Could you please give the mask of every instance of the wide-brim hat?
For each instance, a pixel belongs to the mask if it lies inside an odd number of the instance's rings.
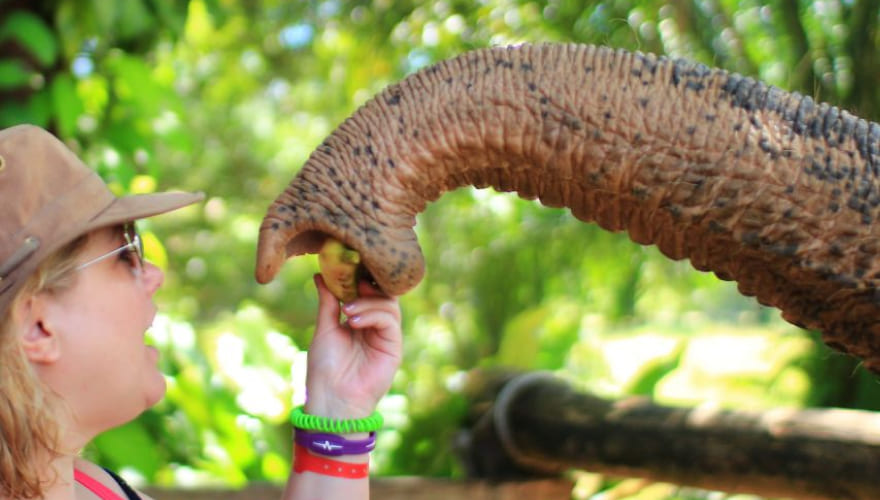
[[[168,212],[204,199],[204,193],[167,192],[116,197],[101,178],[58,139],[46,130],[32,125],[20,125],[0,131],[0,255],[0,315],[4,315],[17,292],[45,258],[68,243],[91,230]]]

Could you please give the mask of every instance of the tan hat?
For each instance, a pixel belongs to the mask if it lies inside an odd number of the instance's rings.
[[[198,193],[172,192],[116,197],[101,178],[51,133],[33,125],[21,125],[0,130],[0,315],[4,315],[16,293],[44,259],[61,247],[93,229],[138,219],[170,211],[203,200],[204,194]]]

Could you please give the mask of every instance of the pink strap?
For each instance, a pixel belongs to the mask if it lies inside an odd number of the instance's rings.
[[[124,500],[112,490],[96,479],[77,469],[74,469],[74,479],[103,500]]]

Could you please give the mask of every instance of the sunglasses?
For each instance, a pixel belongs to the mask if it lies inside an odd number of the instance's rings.
[[[75,269],[77,271],[117,255],[119,255],[126,260],[132,271],[136,275],[141,273],[144,267],[144,253],[142,241],[133,224],[125,224],[123,231],[123,235],[126,243],[122,246],[79,265]]]

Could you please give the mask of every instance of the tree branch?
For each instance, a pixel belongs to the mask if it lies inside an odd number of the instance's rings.
[[[880,9],[880,0],[856,0],[850,13],[848,21],[850,32],[847,49],[852,61],[853,85],[852,92],[844,105],[862,116],[873,119],[877,119],[877,114],[880,110],[880,99],[877,94],[876,83],[874,79],[880,70],[880,64],[877,60],[878,54],[875,44],[877,32],[878,9]]]

